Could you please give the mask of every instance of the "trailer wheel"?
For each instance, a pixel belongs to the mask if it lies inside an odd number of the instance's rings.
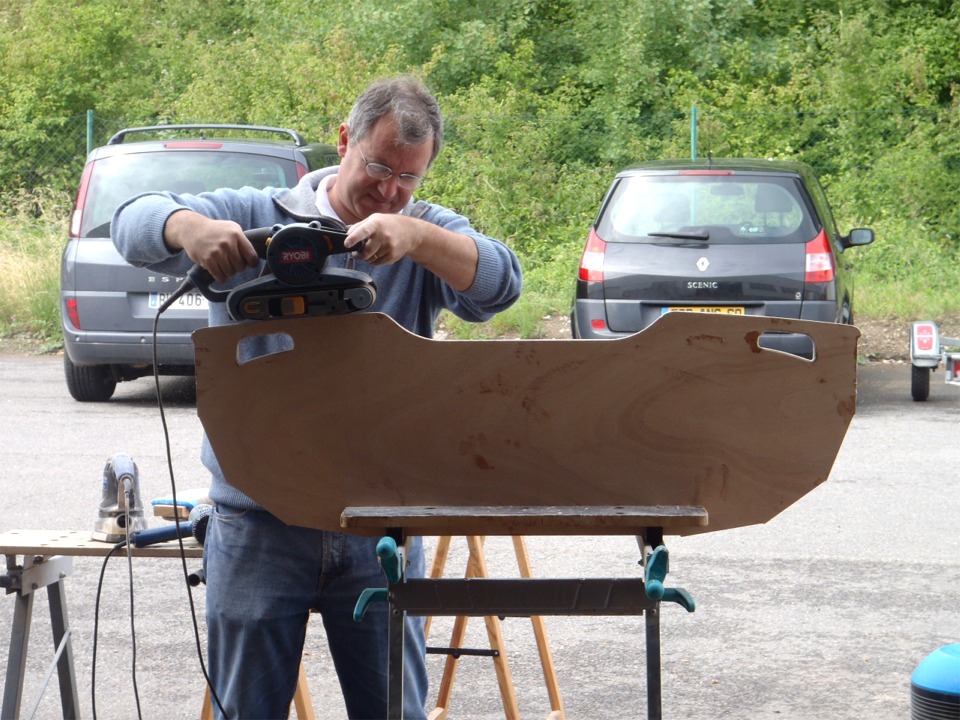
[[[925,401],[929,397],[930,377],[930,368],[922,367],[911,365],[911,394],[914,401]]]

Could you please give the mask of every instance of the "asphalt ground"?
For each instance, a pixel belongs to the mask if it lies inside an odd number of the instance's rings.
[[[960,388],[942,384],[942,371],[934,374],[927,403],[910,400],[908,364],[871,364],[860,367],[858,408],[828,481],[764,525],[666,541],[671,555],[668,585],[684,587],[697,601],[691,615],[676,605],[662,606],[663,718],[894,720],[909,717],[911,673],[922,659],[942,645],[960,641],[960,486],[957,479]],[[171,492],[164,436],[151,378],[121,385],[111,403],[76,404],[66,392],[59,357],[0,354],[0,532],[15,529],[92,530],[104,464],[113,453],[128,453],[137,462],[145,501]],[[136,686],[142,718],[199,718],[204,688],[179,560],[135,559],[133,567],[133,629],[128,565],[123,557],[107,564],[99,608],[95,699],[98,718],[137,718]],[[642,617],[545,618],[566,718],[647,717]],[[614,537],[527,538],[534,574],[539,577],[636,577],[640,552],[632,538]],[[103,561],[77,557],[65,584],[83,718],[93,717],[92,666],[97,585]],[[189,379],[169,378],[162,382],[175,481],[180,492],[207,484],[198,459],[200,431]],[[551,711],[529,620],[503,620],[504,643],[522,718],[546,717]],[[39,689],[53,655],[47,600],[43,593],[35,600],[22,718],[38,702],[35,718],[60,718],[56,676],[43,694]],[[462,657],[454,686],[451,719],[504,717],[492,661],[484,657]],[[305,657],[309,689],[318,719],[345,717],[319,621],[309,628]],[[488,538],[486,554],[491,576],[517,577],[516,561],[509,538]],[[0,601],[0,661],[5,666],[15,604],[12,597]],[[455,537],[446,574],[461,575],[466,557],[465,541]],[[488,647],[483,621],[475,618],[468,623],[468,646]],[[435,619],[430,644],[447,644],[452,620]],[[443,659],[431,655],[431,700],[441,677]],[[193,593],[203,633],[203,594]]]

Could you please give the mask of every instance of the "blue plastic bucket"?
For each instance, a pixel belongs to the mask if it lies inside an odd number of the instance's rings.
[[[960,720],[960,643],[941,647],[929,655],[918,666],[911,677],[911,720]]]

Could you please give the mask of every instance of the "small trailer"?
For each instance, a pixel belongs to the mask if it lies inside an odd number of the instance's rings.
[[[911,394],[914,401],[925,401],[929,397],[930,373],[942,363],[945,367],[945,383],[960,386],[960,339],[941,336],[938,326],[934,321],[925,320],[913,322],[910,337],[911,379]]]

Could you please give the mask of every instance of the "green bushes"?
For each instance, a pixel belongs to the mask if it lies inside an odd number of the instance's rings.
[[[19,192],[0,195],[0,335],[24,334],[58,345],[60,336],[59,301],[59,267],[60,257],[67,238],[67,219],[70,206],[67,193],[42,190],[34,193]]]
[[[4,253],[43,252],[62,241],[66,214],[23,212],[12,199],[42,188],[71,193],[83,163],[85,113],[94,110],[93,143],[102,144],[120,126],[169,122],[242,122],[293,127],[312,140],[331,141],[358,91],[375,77],[404,71],[421,74],[439,95],[448,125],[448,145],[430,172],[422,193],[469,215],[481,229],[508,242],[523,259],[527,294],[510,321],[525,329],[538,314],[567,312],[581,244],[613,172],[634,161],[696,155],[794,158],[811,163],[825,183],[843,231],[863,225],[877,230],[876,245],[849,254],[860,270],[857,313],[923,314],[934,305],[953,313],[960,191],[960,19],[950,2],[909,3],[868,0],[762,3],[745,0],[637,0],[613,4],[600,0],[398,0],[386,6],[376,0],[334,4],[312,0],[270,2],[95,0],[65,5],[57,0],[27,0],[0,10],[0,192]],[[21,288],[5,277],[0,298],[0,329],[23,327],[26,302],[13,300]],[[33,246],[10,244],[10,223],[37,223],[12,234],[50,233],[48,241]],[[697,144],[692,148],[690,110],[698,109]]]

